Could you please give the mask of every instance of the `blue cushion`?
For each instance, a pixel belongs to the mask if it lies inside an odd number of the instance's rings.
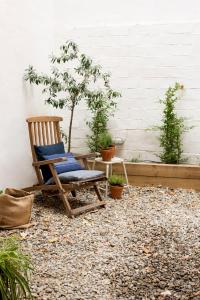
[[[61,143],[53,144],[49,145],[39,146],[34,145],[35,152],[37,156],[38,160],[44,160],[44,155],[49,155],[65,153],[64,145],[63,142],[59,142]],[[45,182],[50,178],[52,177],[51,170],[50,172],[49,166],[41,166],[41,169],[43,177]]]
[[[67,172],[79,170],[83,170],[84,169],[80,163],[75,159],[72,153],[68,152],[66,153],[49,155],[45,155],[42,157],[46,160],[53,159],[61,157],[66,157],[67,159],[67,160],[62,162],[56,163],[55,162],[54,166],[57,172],[57,174],[59,174]]]
[[[60,142],[60,143],[50,145],[38,146],[34,145],[36,146],[34,146],[37,157],[41,159],[41,160],[45,159],[42,157],[45,155],[51,155],[56,154],[65,153],[64,145],[63,142]]]
[[[95,179],[99,177],[104,175],[104,173],[103,171],[93,170],[76,170],[78,171],[73,171],[60,174],[58,176],[60,179],[62,183],[68,183],[74,181],[90,180]],[[54,183],[54,179],[52,178],[50,178],[46,183],[46,184],[50,184]]]

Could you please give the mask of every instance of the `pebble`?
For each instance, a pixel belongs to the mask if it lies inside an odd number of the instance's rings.
[[[46,300],[54,300],[58,299],[69,300],[109,300],[176,299],[185,300],[200,297],[200,273],[199,269],[200,255],[200,194],[190,190],[159,188],[151,187],[131,187],[130,195],[125,193],[121,200],[114,200],[109,198],[105,209],[101,209],[91,213],[87,213],[73,219],[67,219],[62,203],[56,197],[44,202],[39,195],[33,206],[33,220],[37,225],[23,231],[15,230],[19,235],[24,251],[30,255],[34,268],[31,278],[31,288],[35,299]],[[80,203],[92,201],[94,197],[92,190],[88,192],[79,192]],[[1,231],[0,236],[12,235],[12,231]]]

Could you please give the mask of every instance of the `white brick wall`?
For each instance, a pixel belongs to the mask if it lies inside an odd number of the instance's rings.
[[[110,129],[114,136],[120,136],[126,139],[125,143],[120,149],[119,153],[128,159],[139,156],[142,159],[157,160],[156,154],[159,150],[159,144],[156,137],[157,133],[145,130],[160,123],[162,108],[158,101],[163,96],[166,89],[177,81],[183,83],[185,87],[185,91],[183,97],[177,105],[177,110],[179,114],[187,118],[186,124],[190,126],[194,124],[195,128],[188,132],[184,136],[184,155],[189,158],[189,162],[200,162],[200,116],[200,58],[199,54],[200,46],[200,23],[195,23],[133,25],[129,26],[93,27],[69,29],[64,33],[58,30],[56,34],[56,46],[68,39],[76,41],[80,46],[81,50],[87,53],[98,63],[102,64],[104,69],[112,72],[112,79],[113,87],[121,92],[123,97],[119,101],[118,108],[114,118],[111,118],[109,125]],[[76,116],[76,130],[82,129],[85,121],[83,117],[78,114]],[[80,146],[79,137],[76,132],[73,139],[73,143],[75,147]],[[85,142],[82,138],[81,142]],[[83,137],[81,130],[81,137]]]
[[[154,153],[158,151],[159,147],[155,132],[144,130],[160,121],[161,115],[161,108],[157,102],[169,84],[173,84],[176,80],[184,83],[186,88],[185,94],[178,106],[180,114],[190,118],[186,123],[197,126],[185,135],[184,140],[185,154],[189,156],[191,161],[200,161],[199,154],[200,121],[199,116],[200,107],[199,103],[200,99],[200,61],[199,56],[200,45],[199,0],[172,0],[168,1],[152,0],[100,0],[23,0],[19,1],[11,0],[0,0],[0,9],[1,67],[0,73],[1,91],[1,107],[0,130],[1,141],[0,162],[0,190],[6,186],[21,187],[33,184],[36,179],[31,163],[31,155],[25,118],[31,115],[63,114],[66,120],[62,127],[68,128],[69,118],[69,113],[57,111],[44,104],[44,97],[41,93],[41,88],[31,87],[23,81],[24,70],[29,64],[33,64],[38,70],[44,72],[49,70],[49,54],[57,50],[58,46],[68,39],[73,39],[79,44],[81,49],[90,55],[107,70],[112,72],[113,87],[121,91],[123,96],[119,103],[115,118],[110,120],[109,126],[114,135],[124,137],[127,142],[118,150],[120,155],[129,158],[139,155],[144,159],[156,159]],[[75,151],[87,152],[87,147],[85,137],[88,131],[85,122],[89,115],[85,107],[82,103],[75,115],[73,130],[73,145]]]

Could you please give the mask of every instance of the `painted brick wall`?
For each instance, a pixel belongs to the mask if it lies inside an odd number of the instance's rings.
[[[90,55],[107,70],[112,72],[113,87],[121,91],[123,96],[119,103],[118,110],[109,125],[114,136],[118,136],[126,139],[125,144],[118,151],[119,155],[129,158],[141,156],[141,159],[157,159],[154,153],[159,151],[159,147],[155,132],[145,130],[158,123],[161,117],[161,107],[156,101],[162,97],[169,84],[179,81],[185,83],[186,91],[182,100],[178,106],[180,114],[188,118],[187,124],[196,126],[184,136],[184,145],[185,155],[190,157],[190,162],[199,162],[199,135],[199,116],[200,104],[199,74],[200,62],[199,56],[200,40],[200,29],[199,18],[200,4],[199,0],[176,0],[170,1],[148,0],[126,0],[126,4],[120,0],[67,0],[34,0],[23,0],[19,1],[9,0],[0,0],[1,69],[0,73],[1,91],[1,107],[0,130],[1,139],[0,172],[0,189],[7,187],[22,187],[31,185],[37,181],[31,165],[32,161],[27,128],[25,120],[28,116],[50,114],[62,114],[66,117],[62,127],[67,129],[69,122],[69,114],[54,109],[44,104],[44,96],[41,92],[41,87],[31,86],[23,80],[24,71],[30,63],[40,72],[49,72],[49,55],[54,51],[67,39],[73,39],[79,44],[81,49]],[[89,115],[83,103],[76,112],[73,129],[73,147],[76,152],[83,152],[88,151],[85,137],[88,131],[85,122]],[[147,25],[132,25],[138,23]]]
[[[200,162],[200,54],[200,23],[181,23],[136,25],[130,26],[96,27],[90,27],[62,30],[62,33],[57,27],[56,34],[56,47],[68,39],[72,39],[78,43],[81,50],[91,56],[97,63],[101,64],[104,68],[112,73],[112,79],[113,87],[122,92],[122,97],[119,101],[118,108],[114,118],[111,119],[109,126],[111,131],[115,137],[121,137],[125,139],[124,145],[118,149],[118,153],[127,159],[136,158],[140,158],[146,160],[158,160],[156,153],[159,154],[159,145],[156,132],[146,130],[159,123],[161,119],[162,108],[158,101],[163,96],[166,89],[177,81],[183,83],[185,87],[185,91],[177,107],[178,114],[187,118],[186,125],[195,127],[184,135],[184,156],[189,158],[189,162]],[[85,151],[87,147],[85,137],[87,130],[85,124],[88,114],[83,104],[82,104],[79,112],[75,115],[75,119],[73,132],[73,146],[76,151]]]

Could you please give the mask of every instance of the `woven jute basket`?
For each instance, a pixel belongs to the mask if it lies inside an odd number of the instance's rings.
[[[17,228],[24,228],[29,227],[29,223],[31,218],[32,205],[33,206],[34,195],[25,191],[9,188],[7,188],[3,194],[0,194],[0,228],[2,229]]]

